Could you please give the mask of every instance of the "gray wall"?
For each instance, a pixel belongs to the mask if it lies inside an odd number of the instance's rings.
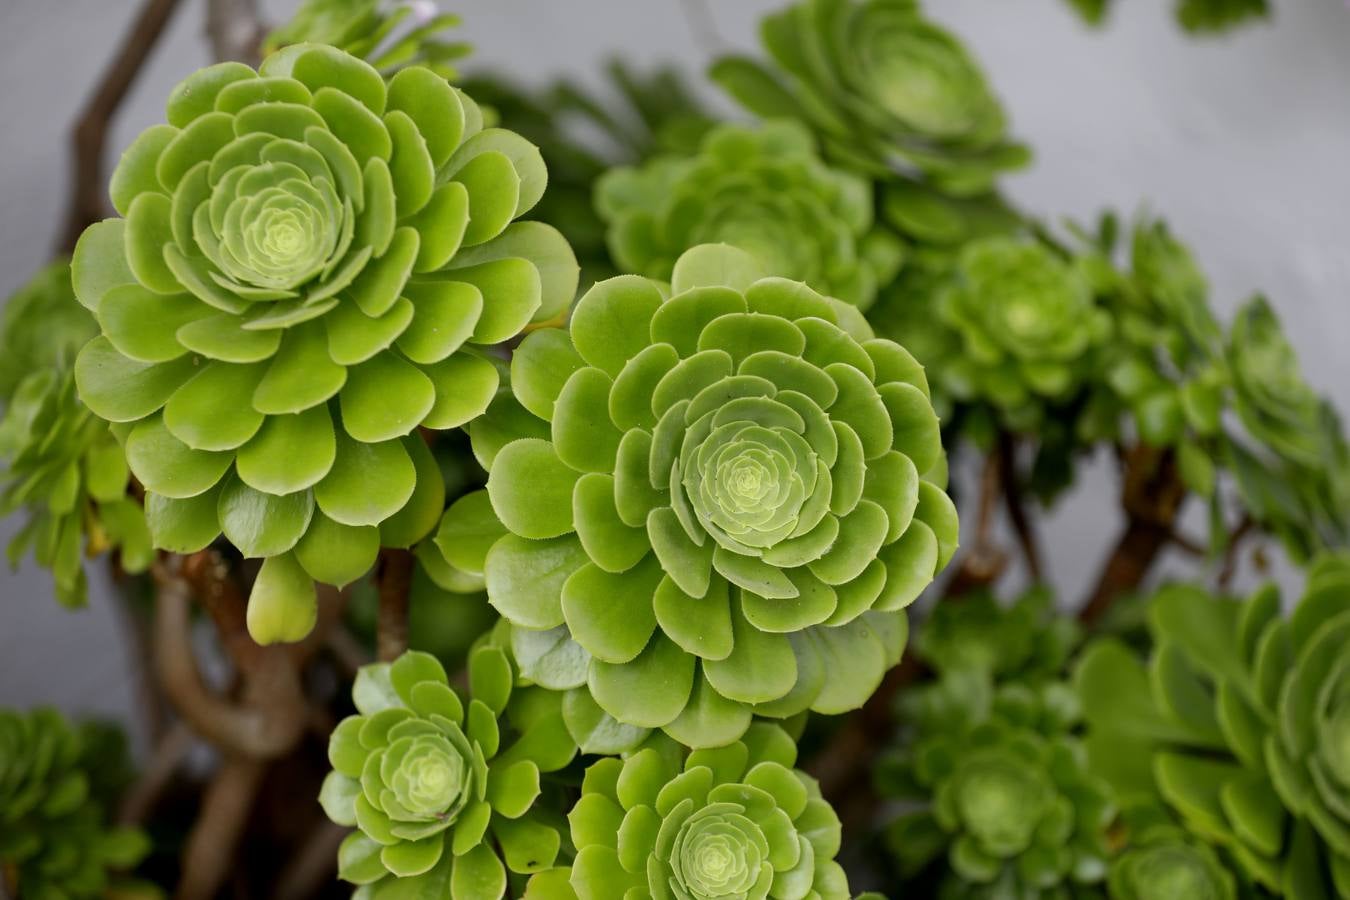
[[[1277,0],[1276,24],[1201,43],[1186,40],[1174,29],[1165,0],[1121,0],[1112,28],[1096,34],[1081,27],[1058,0],[928,0],[932,10],[970,42],[1008,105],[1015,130],[1037,149],[1037,164],[1007,184],[1018,203],[1044,214],[1089,218],[1104,206],[1164,214],[1196,250],[1213,283],[1215,303],[1224,315],[1254,291],[1267,292],[1283,316],[1311,381],[1350,412],[1350,172],[1350,13],[1340,0]],[[6,295],[47,258],[66,198],[64,135],[137,4],[129,0],[0,0],[0,296]],[[705,24],[686,15],[698,0],[464,0],[456,5],[481,62],[531,80],[592,70],[602,57],[616,52],[641,61],[679,60],[696,69],[711,56],[710,46],[751,47],[756,20],[777,0],[707,0],[713,15]],[[0,705],[48,702],[73,710],[126,714],[132,702],[123,641],[104,591],[96,588],[90,612],[64,613],[51,601],[45,574],[26,566],[18,574],[0,573]],[[1045,536],[1056,582],[1071,596],[1087,583],[1116,529],[1113,477],[1104,463],[1046,522]],[[185,1],[117,121],[110,148],[124,147],[139,130],[160,120],[163,98],[179,77],[209,60],[201,36],[202,0]],[[279,0],[268,5],[277,18],[295,4]],[[14,528],[0,522],[0,539]]]

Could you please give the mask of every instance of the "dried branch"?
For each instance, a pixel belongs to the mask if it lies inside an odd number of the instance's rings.
[[[267,30],[263,23],[257,0],[208,0],[206,18],[206,32],[214,58],[218,61],[234,60],[256,66],[261,57],[261,45]]]
[[[224,762],[207,787],[199,813],[190,833],[184,853],[182,873],[175,896],[176,900],[208,900],[215,897],[233,865],[234,850],[243,832],[248,816],[262,783],[267,766],[258,760],[240,757],[230,757]]]
[[[1126,526],[1101,571],[1094,588],[1079,614],[1080,620],[1089,625],[1098,621],[1118,598],[1136,589],[1143,581],[1162,550],[1172,542],[1178,514],[1188,492],[1180,477],[1173,452],[1140,445],[1126,455],[1122,501],[1127,517]]]
[[[992,534],[995,511],[1005,482],[1004,461],[1001,454],[995,450],[986,455],[982,472],[975,535],[970,550],[962,555],[960,565],[947,584],[943,597],[957,597],[989,585],[1001,575],[1008,561],[1007,553],[993,542]]]
[[[313,896],[336,876],[338,847],[351,830],[323,819],[318,822],[304,840],[298,850],[292,853],[290,861],[278,876],[272,896],[275,900],[296,900]]]
[[[58,250],[66,254],[72,250],[79,236],[88,225],[104,218],[108,210],[103,164],[105,146],[112,119],[132,86],[181,0],[145,0],[139,13],[124,37],[122,43],[98,82],[98,88],[82,109],[72,133],[72,186],[65,219],[58,242]]]
[[[1231,532],[1228,537],[1221,565],[1216,577],[1216,587],[1221,591],[1227,591],[1236,572],[1239,544],[1254,530],[1256,523],[1249,513],[1244,512],[1243,516]]]
[[[1002,432],[999,439],[999,451],[1002,461],[1003,476],[1002,480],[1005,506],[1031,580],[1037,583],[1044,581],[1045,576],[1039,539],[1026,512],[1016,465],[1016,438],[1008,432]]]
[[[142,824],[147,818],[194,744],[195,738],[190,728],[182,722],[177,722],[166,731],[153,750],[149,761],[143,768],[137,780],[123,797],[118,813],[118,824],[125,826],[136,826]]]
[[[378,575],[379,595],[377,618],[377,656],[382,661],[392,661],[407,649],[408,607],[413,567],[413,556],[409,551],[402,549],[386,549],[381,552]]]

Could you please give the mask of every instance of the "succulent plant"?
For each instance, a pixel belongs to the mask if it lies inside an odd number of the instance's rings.
[[[34,370],[18,385],[0,422],[0,458],[6,465],[0,472],[0,516],[23,511],[27,518],[6,549],[12,566],[31,548],[37,562],[53,572],[56,597],[65,606],[83,606],[87,601],[87,581],[81,558],[118,549],[122,568],[130,572],[144,571],[154,556],[143,508],[128,495],[129,471],[123,452],[107,423],[94,416],[77,398],[74,377],[68,359]]]
[[[1184,30],[1193,35],[1219,34],[1254,20],[1269,19],[1271,12],[1268,0],[1178,0],[1175,5],[1174,15],[1177,22]],[[1102,25],[1116,0],[1067,0],[1084,20],[1094,25]]]
[[[1111,900],[1147,900],[1165,897],[1171,900],[1238,900],[1237,880],[1215,849],[1177,826],[1166,813],[1154,806],[1125,811],[1124,818],[1128,824],[1128,844],[1111,862],[1107,883]]]
[[[342,585],[366,571],[380,546],[410,546],[434,526],[445,499],[440,477],[416,428],[456,428],[482,412],[497,390],[498,370],[476,347],[498,343],[563,313],[575,292],[577,271],[570,249],[554,228],[515,220],[540,198],[547,176],[536,148],[510,131],[482,128],[475,103],[424,67],[407,67],[386,81],[368,64],[331,47],[302,44],[272,54],[258,70],[227,62],[194,73],[170,95],[166,124],[146,130],[124,154],[111,182],[113,203],[124,216],[92,225],[81,237],[71,265],[76,296],[98,317],[103,332],[82,350],[75,366],[81,399],[99,416],[119,424],[131,470],[146,488],[147,515],[157,546],[182,553],[202,548],[222,532],[245,556],[265,558],[250,601],[249,627],[257,641],[299,640],[313,627],[316,580]]]
[[[312,43],[334,46],[368,62],[386,76],[408,65],[423,66],[450,80],[458,78],[455,62],[471,53],[471,44],[443,40],[444,32],[460,24],[459,16],[438,13],[436,0],[305,0],[290,20],[268,34],[264,42],[264,54],[290,45]]]
[[[987,673],[997,680],[1037,681],[1058,679],[1063,674],[1071,655],[1081,639],[1081,627],[1072,619],[1055,613],[1052,593],[1045,587],[1034,587],[1009,604],[1001,604],[988,590],[961,596],[960,602],[938,603],[914,637],[913,646],[916,654],[938,673],[973,671]]]
[[[1043,416],[1043,403],[1066,399],[1091,371],[1091,350],[1105,341],[1111,327],[1109,317],[1096,306],[1088,284],[1071,265],[1040,244],[1007,238],[989,238],[972,243],[963,250],[953,278],[939,301],[939,315],[960,336],[962,352],[937,374],[949,392],[961,400],[989,402],[1015,428],[1033,427]]]
[[[942,896],[980,898],[1065,898],[1104,880],[1108,853],[1106,833],[1116,811],[1106,784],[1088,772],[1082,745],[1069,733],[1078,711],[1066,686],[1058,681],[1036,687],[1014,682],[994,687],[988,674],[968,670],[949,675],[907,703],[913,736],[878,769],[881,789],[919,807],[896,818],[887,831],[887,843],[898,861],[902,877],[913,877],[943,857],[948,868]]]
[[[833,860],[841,843],[840,822],[811,777],[795,768],[796,744],[780,727],[756,722],[740,740],[715,749],[695,750],[683,758],[648,747],[626,758],[603,758],[586,769],[581,796],[568,816],[577,855],[569,874],[570,885],[531,885],[540,900],[604,900],[624,895],[702,900],[818,897],[824,900],[846,900],[850,895],[844,870]]]
[[[552,867],[561,844],[558,830],[534,804],[541,792],[541,774],[563,769],[577,752],[562,722],[560,695],[535,690],[513,691],[515,675],[508,657],[498,647],[482,645],[470,654],[468,703],[450,686],[443,666],[429,654],[409,650],[393,662],[362,666],[352,691],[358,714],[341,721],[330,738],[329,757],[334,769],[326,779],[319,799],[328,817],[338,824],[357,827],[339,849],[339,877],[359,886],[356,897],[407,896],[448,896],[458,900],[496,900],[506,894],[508,872],[531,873]]]
[[[61,715],[49,708],[24,713],[0,709],[0,888],[9,896],[46,900],[100,898],[117,878],[112,871],[133,868],[149,850],[149,840],[138,830],[109,827],[107,812],[93,788],[98,777],[95,767],[115,761],[90,757],[79,733]]]
[[[831,157],[874,174],[890,175],[897,165],[919,174],[944,192],[960,195],[983,194],[1001,172],[1024,166],[1030,157],[1025,147],[1006,140],[1004,114],[975,61],[952,35],[923,16],[915,0],[804,0],[764,19],[760,34],[776,70],[741,56],[718,61],[710,74],[739,102],[760,116],[802,118],[818,133]]]
[[[708,132],[695,156],[660,156],[638,167],[610,169],[596,184],[596,208],[609,225],[608,241],[613,258],[623,270],[668,281],[680,252],[695,244],[725,242],[752,254],[767,271],[805,282],[818,291],[866,309],[874,299],[878,286],[891,280],[901,263],[901,245],[888,231],[874,228],[869,182],[856,175],[831,169],[818,160],[810,133],[797,122],[779,120],[753,127],[727,123]]]
[[[43,267],[5,301],[0,320],[0,345],[5,348],[0,357],[0,411],[7,405],[22,381],[33,373],[70,362],[83,344],[99,332],[97,323],[75,298],[71,284],[69,261],[62,258]]]
[[[1088,746],[1092,769],[1111,781],[1122,802],[1166,802],[1191,833],[1230,855],[1245,879],[1283,896],[1298,900],[1350,894],[1350,814],[1344,735],[1350,704],[1350,559],[1326,556],[1311,569],[1304,598],[1287,618],[1281,616],[1278,591],[1270,585],[1240,603],[1211,596],[1201,589],[1180,585],[1164,588],[1150,602],[1149,621],[1154,647],[1147,668],[1130,649],[1110,639],[1094,644],[1079,662],[1075,680],[1089,726]]]
[[[665,730],[688,746],[715,746],[737,739],[755,714],[784,717],[804,711],[839,712],[860,706],[898,656],[906,628],[903,611],[951,557],[957,536],[954,506],[937,482],[945,476],[944,457],[922,370],[898,344],[874,338],[855,309],[782,278],[762,278],[753,258],[727,245],[704,245],[687,251],[676,264],[669,296],[652,280],[625,275],[598,284],[578,302],[569,332],[540,332],[525,339],[512,359],[511,391],[471,428],[475,452],[489,473],[486,491],[467,495],[449,508],[435,540],[450,566],[484,575],[490,602],[519,629],[553,634],[573,648],[571,674],[548,685],[556,689],[587,687],[598,705],[621,724]]]

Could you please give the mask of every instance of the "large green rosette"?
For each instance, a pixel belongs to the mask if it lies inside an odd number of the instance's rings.
[[[660,156],[638,167],[613,168],[596,182],[596,208],[609,225],[608,242],[613,259],[626,271],[668,281],[682,250],[701,243],[729,243],[755,256],[766,271],[806,283],[816,290],[866,309],[875,297],[878,286],[889,282],[901,264],[902,246],[890,232],[874,228],[870,185],[861,176],[828,168],[818,158],[810,134],[798,123],[780,120],[753,127],[725,124],[707,133],[696,156]]]
[[[977,64],[955,37],[925,17],[914,0],[804,0],[764,19],[760,38],[774,63],[772,68],[738,55],[718,61],[710,74],[737,100],[759,116],[802,118],[818,133],[831,157],[873,174],[890,175],[897,169],[920,175],[944,193],[961,196],[985,193],[1000,173],[1026,165],[1030,155],[1026,148],[1007,140],[1005,116]]]
[[[352,691],[358,714],[341,721],[330,738],[329,758],[333,766],[319,798],[330,820],[357,829],[345,839],[338,853],[339,877],[358,886],[354,898],[449,897],[453,900],[497,900],[507,894],[508,872],[521,876],[553,867],[559,849],[561,818],[547,815],[547,804],[535,804],[544,789],[540,776],[564,768],[578,749],[563,725],[560,696],[535,689],[513,690],[515,670],[501,649],[486,645],[476,648],[469,657],[467,702],[450,686],[442,665],[429,654],[409,650],[393,662],[362,667]]]
[[[950,559],[957,537],[955,510],[944,491],[945,461],[922,370],[901,346],[874,337],[854,308],[785,279],[764,277],[750,256],[727,246],[704,245],[681,256],[670,287],[631,275],[600,282],[577,303],[569,334],[547,330],[526,338],[512,358],[511,388],[471,430],[476,455],[490,473],[486,491],[469,495],[449,508],[435,540],[450,566],[484,576],[491,603],[517,627],[516,641],[539,640],[569,664],[550,666],[548,688],[577,690],[622,724],[663,729],[688,746],[716,746],[738,738],[755,714],[783,718],[807,710],[834,714],[861,706],[897,658],[907,629],[904,610]]]
[[[682,754],[650,747],[624,759],[608,758],[594,763],[585,773],[581,796],[568,816],[577,856],[571,868],[537,876],[527,896],[534,900],[607,900],[619,897],[658,897],[682,900],[765,900],[770,897],[845,900],[850,897],[845,871],[833,860],[841,845],[840,822],[812,778],[794,767],[797,751],[794,741],[778,727],[758,722],[739,741],[714,749],[693,751],[681,761]]]
[[[186,79],[170,96],[166,124],[147,129],[125,153],[112,179],[111,198],[121,215],[88,228],[71,263],[76,295],[97,316],[103,332],[82,350],[75,368],[81,398],[96,414],[118,425],[132,472],[145,487],[148,520],[158,547],[192,553],[223,533],[245,556],[265,559],[250,601],[249,628],[259,642],[300,640],[313,627],[316,580],[343,585],[367,570],[380,546],[408,547],[433,528],[444,498],[440,475],[416,429],[448,429],[465,424],[483,411],[498,389],[498,371],[479,348],[505,341],[564,312],[576,288],[577,265],[564,239],[548,225],[514,221],[540,199],[547,176],[536,148],[510,131],[483,128],[475,103],[424,67],[408,67],[386,81],[370,65],[331,47],[296,44],[269,57],[257,72],[236,62],[211,66]]]
[[[1148,619],[1155,646],[1146,666],[1124,645],[1107,639],[1093,646],[1080,662],[1075,679],[1089,725],[1088,745],[1093,769],[1111,781],[1122,802],[1165,802],[1190,832],[1233,859],[1243,879],[1292,900],[1346,896],[1350,891],[1350,786],[1345,737],[1350,710],[1350,559],[1326,556],[1312,567],[1304,597],[1288,616],[1281,615],[1278,592],[1271,586],[1238,603],[1186,586],[1167,587],[1151,600]]]

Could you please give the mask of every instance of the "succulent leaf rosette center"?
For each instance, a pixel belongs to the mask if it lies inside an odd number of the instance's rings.
[[[672,873],[672,887],[678,887],[693,900],[713,900],[726,897],[746,897],[762,876],[769,845],[760,826],[745,815],[744,807],[734,804],[711,804],[684,821],[673,840],[669,862]]]
[[[1011,856],[1026,850],[1031,843],[1035,830],[1046,810],[1052,789],[1044,775],[1034,769],[1003,759],[987,757],[969,761],[959,774],[956,803],[965,827],[992,852],[1001,856]]]
[[[381,780],[393,796],[384,802],[392,817],[410,821],[439,820],[453,822],[471,787],[471,772],[464,756],[445,735],[422,734],[399,739],[386,750],[379,764]]]
[[[1146,850],[1137,862],[1134,878],[1139,884],[1148,886],[1150,896],[1167,897],[1176,900],[1216,900],[1219,896],[1219,889],[1201,860],[1197,859],[1193,851],[1181,846],[1162,846]]]
[[[446,513],[436,542],[449,563],[484,575],[490,602],[520,631],[519,641],[556,628],[586,665],[549,678],[554,689],[586,688],[602,710],[629,727],[662,728],[693,746],[724,744],[743,733],[752,715],[786,716],[808,709],[843,711],[860,705],[895,658],[903,609],[947,562],[956,539],[954,506],[939,485],[945,476],[939,429],[922,369],[899,344],[875,338],[857,309],[783,278],[763,277],[756,259],[728,245],[700,245],[676,263],[671,296],[643,277],[623,276],[599,283],[578,302],[569,333],[540,332],[524,340],[512,359],[512,387],[519,406],[498,405],[471,432],[490,464],[486,492],[458,500]],[[455,537],[471,528],[501,534],[474,558]],[[548,591],[522,575],[553,570]]]

